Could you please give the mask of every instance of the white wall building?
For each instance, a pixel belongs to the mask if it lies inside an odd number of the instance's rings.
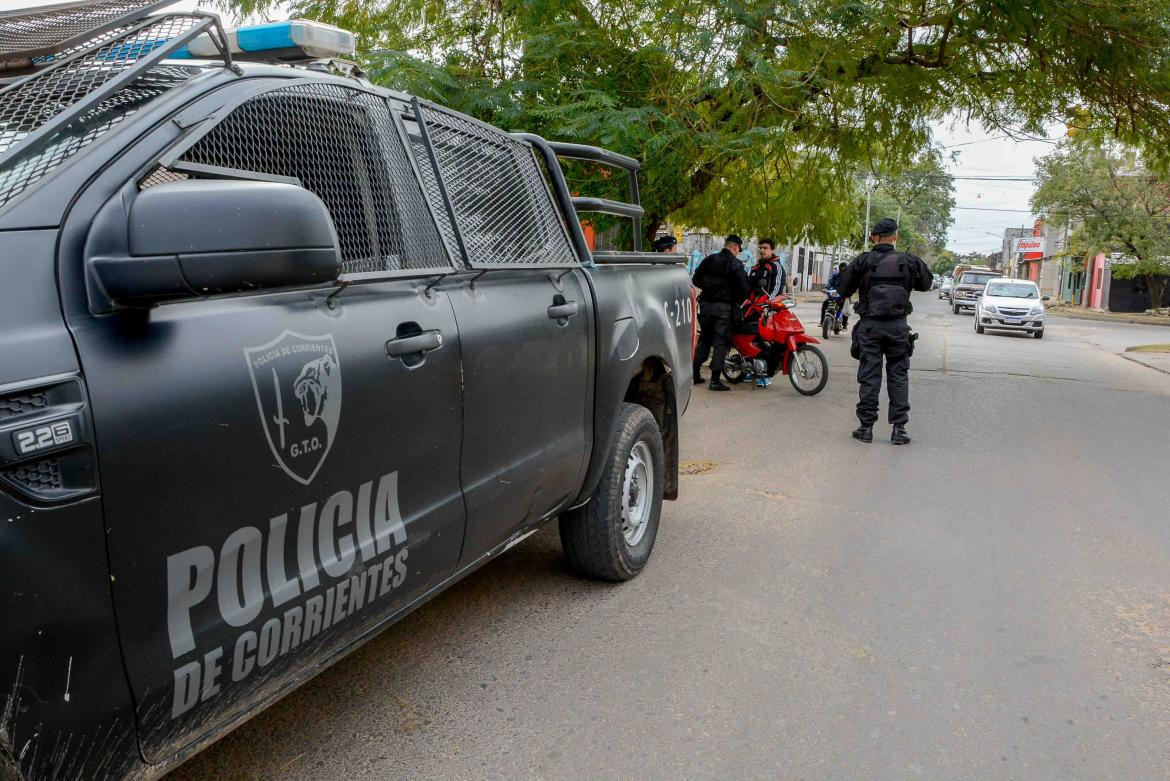
[[[851,259],[858,253],[843,247],[832,247],[819,245],[803,240],[786,242],[778,238],[776,252],[787,271],[790,284],[798,291],[809,291],[822,288],[830,275],[836,261]],[[725,235],[721,233],[713,233],[707,228],[682,228],[668,225],[666,231],[679,238],[678,252],[689,259],[692,272],[702,258],[719,251],[723,246]],[[745,237],[743,258],[747,268],[752,267],[759,255],[759,237]]]

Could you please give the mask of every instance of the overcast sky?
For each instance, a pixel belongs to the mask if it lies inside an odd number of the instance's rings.
[[[955,183],[955,218],[949,232],[948,248],[959,252],[988,251],[1000,248],[1002,242],[988,233],[1001,237],[1004,229],[1011,227],[1031,227],[1034,217],[1030,212],[1029,198],[1035,188],[1032,182],[995,182],[957,179]],[[974,176],[1032,176],[1035,170],[1034,159],[1052,151],[1054,143],[1064,132],[1064,126],[1054,125],[1047,129],[1047,140],[1015,140],[1004,138],[1001,132],[987,132],[977,125],[967,127],[960,122],[940,124],[936,129],[936,137],[947,153],[957,153],[957,159],[947,167],[955,177]]]
[[[989,233],[1001,236],[1004,228],[1030,226],[1034,218],[1029,212],[1029,198],[1034,186],[1029,182],[998,182],[959,180],[955,181],[955,195],[957,207],[949,234],[948,248],[960,252],[993,250],[1000,246],[1000,241]],[[1042,141],[1015,141],[1004,137],[998,132],[986,132],[978,126],[967,127],[960,122],[939,123],[936,129],[937,142],[957,154],[957,159],[948,166],[954,176],[1031,176],[1034,171],[1033,159],[1050,151],[1053,144]],[[0,0],[0,10],[51,4],[34,0]],[[170,10],[191,9],[198,5],[209,6],[210,0],[179,0]],[[1063,132],[1063,126],[1053,126],[1048,129],[1048,137],[1055,141]]]

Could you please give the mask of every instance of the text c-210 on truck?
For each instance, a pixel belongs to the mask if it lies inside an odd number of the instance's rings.
[[[587,576],[624,581],[643,569],[656,539],[662,500],[677,496],[678,418],[689,401],[694,312],[686,270],[661,254],[589,252],[576,210],[605,212],[638,220],[636,161],[606,151],[507,133],[452,111],[333,71],[239,62],[249,30],[227,37],[211,14],[154,14],[130,0],[100,0],[83,6],[86,30],[68,26],[79,4],[0,16],[0,30],[33,29],[28,47],[1,57],[27,71],[0,84],[0,383],[0,779],[156,777],[555,517],[570,564]],[[557,156],[582,158],[629,175],[633,203],[570,196]],[[271,57],[303,58],[347,34],[297,21],[262,31],[283,38]]]

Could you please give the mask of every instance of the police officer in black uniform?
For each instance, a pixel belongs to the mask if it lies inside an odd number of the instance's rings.
[[[693,380],[697,384],[704,380],[699,370],[712,350],[710,391],[726,391],[731,389],[721,379],[726,353],[730,344],[731,332],[735,311],[749,295],[749,284],[743,262],[738,258],[743,242],[739,236],[733,234],[726,237],[724,249],[706,257],[695,270],[692,283],[702,290],[698,298],[700,334],[693,365]]]
[[[930,291],[934,277],[924,262],[914,255],[897,251],[898,227],[894,220],[886,218],[875,224],[871,232],[872,249],[860,255],[839,274],[836,291],[845,299],[857,292],[860,297],[855,308],[860,318],[853,331],[853,356],[858,359],[859,402],[856,409],[860,425],[853,433],[854,438],[866,443],[873,441],[873,426],[877,420],[884,357],[889,401],[888,419],[892,426],[891,442],[898,445],[909,444],[910,438],[906,431],[909,409],[908,369],[914,338],[905,317],[912,311],[910,296],[911,290]]]
[[[654,252],[661,253],[674,253],[677,243],[677,239],[671,235],[664,235],[656,238],[652,244]]]

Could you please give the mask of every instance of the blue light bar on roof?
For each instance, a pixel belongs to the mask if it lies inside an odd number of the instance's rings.
[[[355,50],[355,37],[353,33],[330,25],[304,20],[291,20],[260,25],[230,28],[225,31],[232,54],[243,59],[285,60],[290,61],[319,59],[352,54]],[[212,59],[220,57],[219,52],[208,36],[204,35],[197,38],[171,56],[178,59]]]

